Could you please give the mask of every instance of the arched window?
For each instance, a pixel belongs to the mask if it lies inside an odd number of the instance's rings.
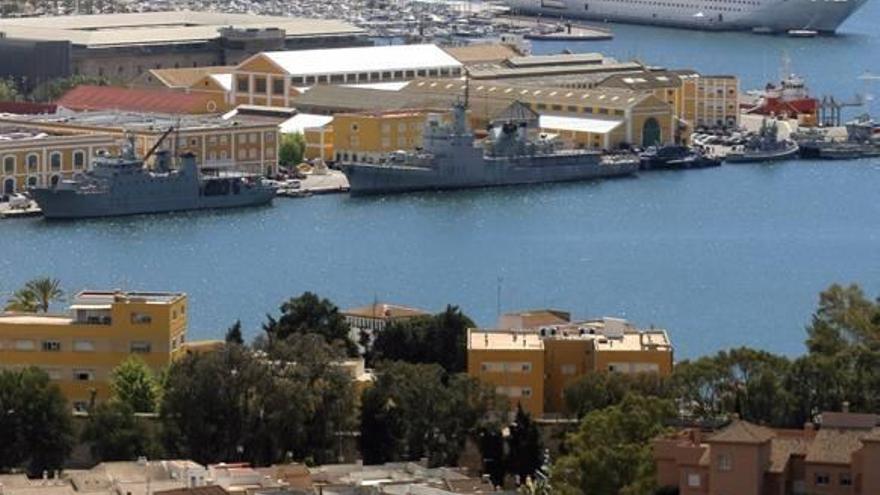
[[[84,168],[85,164],[85,152],[80,150],[74,152],[73,157],[73,164],[75,169],[80,169]]]
[[[37,177],[33,176],[29,177],[28,177],[27,181],[28,187],[36,187],[38,182],[38,181]]]
[[[52,152],[50,156],[50,164],[51,170],[56,171],[61,170],[62,164],[62,156],[60,152]]]
[[[27,169],[29,173],[37,172],[39,167],[39,158],[37,154],[29,154],[27,157]]]
[[[53,187],[57,186],[60,180],[60,176],[56,174],[57,175],[52,175],[50,179],[50,185]]]
[[[3,190],[4,194],[10,194],[14,192],[15,192],[15,179],[13,178],[8,178],[4,180]]]
[[[10,175],[15,173],[16,160],[15,156],[6,156],[3,161],[4,165],[4,170],[6,174]]]

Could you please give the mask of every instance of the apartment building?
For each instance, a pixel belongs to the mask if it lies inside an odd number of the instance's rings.
[[[724,428],[707,435],[698,429],[688,429],[654,440],[653,449],[659,485],[678,488],[680,495],[872,495],[880,493],[880,425],[880,415],[843,413],[821,413],[817,424],[809,423],[802,429],[771,429],[736,419]]]
[[[563,312],[545,310],[530,315],[518,314],[502,316],[501,324],[527,321],[527,327],[510,326],[496,329],[471,329],[468,333],[468,374],[495,387],[499,393],[508,397],[513,408],[518,404],[536,417],[565,412],[565,388],[587,374],[602,372],[629,373],[656,373],[662,376],[672,374],[673,350],[665,330],[655,329],[639,330],[624,320],[612,318],[578,322],[558,322],[568,315]],[[528,324],[537,320],[538,326]]]
[[[74,296],[66,314],[0,313],[0,368],[20,368],[35,366],[44,369],[61,390],[75,409],[85,409],[93,399],[100,402],[110,396],[109,380],[112,370],[130,356],[137,355],[156,372],[167,366],[182,349],[186,339],[187,321],[187,297],[181,293],[155,292],[83,291]]]

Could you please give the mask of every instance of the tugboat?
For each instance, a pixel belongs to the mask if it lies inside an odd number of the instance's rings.
[[[700,168],[719,166],[722,163],[720,159],[707,156],[703,152],[686,146],[676,145],[658,147],[650,147],[640,154],[640,168],[643,170],[674,170]]]
[[[765,118],[758,134],[750,138],[742,147],[728,153],[724,160],[729,163],[751,163],[786,160],[798,157],[799,147],[796,142],[789,140],[778,140],[778,128],[775,122],[768,123]]]
[[[537,132],[538,115],[517,101],[505,112],[506,116],[492,123],[483,147],[477,144],[466,118],[467,100],[454,104],[452,124],[444,124],[437,115],[429,116],[425,125],[423,150],[393,152],[376,163],[363,161],[343,162],[339,164],[348,177],[352,195],[395,193],[424,190],[442,190],[584,180],[632,175],[637,172],[639,165],[638,157],[631,153],[612,155],[593,150],[562,150],[557,141],[541,137],[532,138]]]
[[[32,193],[46,219],[72,219],[129,215],[215,208],[239,207],[269,204],[275,196],[274,188],[263,184],[259,176],[229,173],[205,178],[199,173],[193,153],[183,154],[178,169],[170,169],[170,152],[156,150],[173,129],[169,129],[141,160],[135,156],[133,137],[126,141],[121,157],[100,156],[95,159],[91,170],[78,180],[65,180],[52,187],[33,188]],[[155,154],[156,158],[151,171],[145,167],[145,161]]]

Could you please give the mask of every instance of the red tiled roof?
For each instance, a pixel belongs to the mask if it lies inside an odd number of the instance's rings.
[[[50,104],[30,102],[0,102],[0,113],[7,113],[24,115],[27,114],[51,114],[55,113],[57,106],[54,104]]]
[[[76,111],[119,110],[123,111],[163,113],[175,114],[202,113],[206,112],[207,99],[204,95],[174,91],[145,89],[134,89],[112,86],[79,85],[66,93],[55,103],[60,107]]]

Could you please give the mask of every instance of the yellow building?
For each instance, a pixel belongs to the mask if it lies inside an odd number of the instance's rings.
[[[175,356],[182,352],[187,330],[187,297],[180,293],[84,291],[74,297],[67,314],[42,314],[6,313],[0,314],[0,366],[7,368],[20,368],[36,366],[46,371],[51,379],[56,383],[75,409],[85,409],[94,395],[96,401],[106,400],[110,396],[109,381],[112,370],[130,356],[137,355],[156,372],[167,366]]]
[[[397,150],[410,150],[422,145],[424,125],[428,114],[420,111],[391,111],[383,112],[352,114],[338,114],[334,116],[333,127],[333,148],[336,161],[355,161],[360,160],[368,162],[377,160],[382,156]]]
[[[230,97],[230,103],[273,106],[289,106],[294,98],[301,93],[301,89],[318,84],[381,84],[411,80],[420,77],[460,77],[463,65],[439,47],[428,44],[410,45],[392,45],[306,50],[265,52],[257,54],[245,60],[234,69]]]
[[[178,155],[187,152],[194,153],[198,167],[231,168],[247,172],[271,175],[276,170],[279,141],[278,123],[243,119],[224,119],[214,116],[184,116],[176,117],[154,114],[107,112],[87,112],[62,116],[0,116],[0,126],[14,131],[5,132],[0,128],[0,134],[11,135],[15,132],[32,134],[32,138],[0,141],[0,161],[3,165],[0,175],[4,188],[9,186],[21,191],[30,185],[49,185],[59,177],[67,179],[78,172],[90,168],[92,158],[100,150],[115,152],[127,132],[135,137],[136,151],[141,157],[154,145],[168,128],[174,127],[175,131],[164,140],[160,149],[166,149]],[[16,172],[8,173],[7,166]]]
[[[131,88],[157,88],[204,95],[208,96],[208,106],[216,112],[224,112],[231,109],[228,96],[231,91],[233,66],[210,66],[206,67],[198,67],[151,69],[137,77],[127,84]]]
[[[496,329],[470,329],[468,336],[468,374],[495,387],[498,393],[508,396],[513,408],[519,403],[535,417],[565,412],[564,392],[567,387],[585,375],[599,372],[640,373],[645,372],[668,376],[672,372],[673,350],[665,331],[657,329],[645,330],[636,329],[624,320],[609,318],[593,321],[557,323],[561,312],[544,312],[545,321],[554,323],[525,328],[515,327]],[[517,320],[506,315],[500,321],[509,323]]]
[[[530,108],[541,116],[541,130],[558,134],[573,148],[616,148],[623,144],[646,145],[674,142],[675,115],[670,104],[650,93],[614,88],[581,89],[522,85],[513,82],[483,81],[471,82],[468,86],[464,81],[420,80],[411,83],[399,92],[412,100],[414,95],[420,95],[437,107],[436,99],[446,96],[450,104],[468,93],[472,122],[476,129],[481,128],[517,101]]]
[[[684,81],[682,95],[682,108],[680,115],[694,127],[710,127],[733,126],[738,125],[740,121],[739,104],[739,80],[733,76],[702,76],[698,74],[688,76],[683,76]]]
[[[101,152],[116,152],[118,147],[114,137],[107,135],[70,135],[46,132],[13,126],[2,126],[0,130],[0,175],[3,194],[22,191],[29,187],[52,185],[63,179],[68,179],[88,169],[91,160]]]

